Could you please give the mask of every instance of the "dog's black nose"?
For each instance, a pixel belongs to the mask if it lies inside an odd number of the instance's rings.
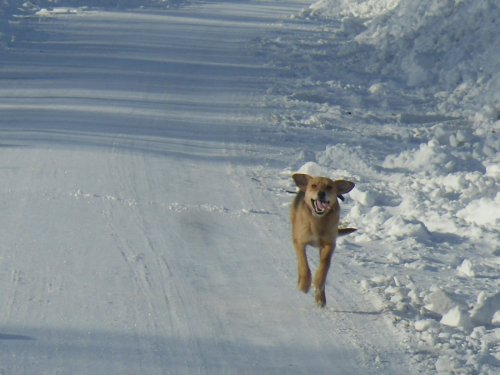
[[[319,192],[318,195],[318,199],[321,201],[325,201],[326,193],[324,192]]]

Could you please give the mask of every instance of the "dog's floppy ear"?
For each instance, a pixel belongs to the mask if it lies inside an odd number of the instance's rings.
[[[352,182],[344,180],[335,180],[334,183],[338,194],[341,195],[349,192],[354,188],[355,184]]]
[[[306,174],[305,174],[295,173],[297,174],[293,174],[292,178],[301,191],[306,191],[307,187],[309,181],[312,177]]]

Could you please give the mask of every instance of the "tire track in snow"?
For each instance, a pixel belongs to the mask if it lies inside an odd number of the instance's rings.
[[[144,202],[139,199],[118,197],[114,195],[98,193],[86,193],[78,189],[77,191],[69,193],[69,196],[79,199],[88,201],[113,202],[130,207],[140,207],[144,208],[149,207],[156,207],[171,211],[175,213],[189,212],[193,213],[200,212],[214,213],[234,217],[240,217],[246,215],[263,215],[278,216],[281,215],[277,212],[266,209],[254,208],[242,208],[236,209],[230,208],[220,205],[215,205],[210,203],[194,204],[176,202],[154,201],[150,201]]]
[[[152,266],[161,265],[154,248],[155,247],[142,224],[144,220],[142,209],[135,203],[137,199],[125,200],[118,198],[106,196],[103,200],[107,206],[105,212],[110,229],[123,259],[133,276],[133,280],[140,292],[144,294],[144,299],[148,306],[149,314],[143,318],[148,318],[155,331],[159,331],[163,321],[161,311],[168,311],[170,307],[169,299],[163,288],[167,278],[172,279],[172,272],[166,267],[167,275],[164,275],[164,269],[160,274],[160,279],[150,268],[150,263],[152,258]],[[137,193],[132,180],[136,180],[135,174],[142,171],[138,166],[133,167],[136,161],[133,153],[126,153],[118,152],[115,146],[113,146],[109,163],[110,178],[116,183],[116,189],[121,193],[137,197]],[[155,291],[163,290],[160,300]],[[167,326],[174,327],[174,322],[170,319]],[[126,214],[117,215],[124,207]],[[121,222],[123,228],[117,226]],[[114,143],[119,141],[119,136]]]

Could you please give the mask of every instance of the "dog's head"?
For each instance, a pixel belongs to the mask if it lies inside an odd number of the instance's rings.
[[[343,180],[336,180],[334,181],[325,177],[312,177],[306,174],[297,173],[292,176],[294,181],[301,191],[305,193],[305,203],[310,207],[311,211],[315,216],[320,217],[330,212],[333,208],[337,206],[337,197],[350,191],[354,188],[355,184],[349,181]]]

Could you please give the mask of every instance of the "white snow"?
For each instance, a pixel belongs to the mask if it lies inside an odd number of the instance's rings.
[[[464,259],[464,260],[461,265],[457,267],[458,274],[461,276],[466,277],[474,277],[476,276],[476,272],[472,263],[469,259]]]
[[[309,11],[313,13],[318,13],[324,16],[333,17],[357,17],[363,19],[367,19],[384,14],[393,9],[399,4],[399,0],[387,0],[383,1],[377,0],[320,0],[315,2],[309,7]]]
[[[429,329],[434,326],[435,326],[435,321],[431,319],[425,319],[421,320],[418,320],[414,322],[414,326],[416,330],[420,332],[425,331]]]
[[[497,227],[500,223],[500,192],[495,195],[495,198],[482,198],[471,201],[464,209],[457,211],[457,216],[469,222],[479,225],[484,225],[490,227]]]
[[[54,16],[62,14],[77,14],[80,10],[76,8],[59,7],[55,7],[51,9],[47,9],[43,8],[35,12],[35,15],[39,17],[47,17]]]
[[[500,118],[500,2],[493,0],[317,0],[241,1],[89,0],[0,1],[0,222],[3,232],[0,247],[0,343],[0,373],[103,373],[402,374],[497,374],[500,370]],[[289,237],[288,209],[294,187],[291,175],[294,171],[356,182],[356,187],[342,203],[341,223],[359,230],[339,240],[328,279],[328,308],[316,309],[312,297],[296,291],[296,261]],[[318,262],[316,251],[308,253],[314,269]]]
[[[443,324],[452,327],[457,327],[466,329],[470,329],[471,325],[470,317],[467,312],[461,309],[457,305],[443,315],[443,316],[439,322]]]
[[[482,292],[493,297],[500,288],[498,276],[500,249],[499,215],[500,115],[500,55],[498,42],[500,3],[493,1],[354,1],[320,0],[301,10],[304,34],[282,33],[267,44],[276,66],[287,66],[286,80],[272,91],[271,99],[282,111],[273,117],[274,123],[292,139],[302,137],[310,141],[309,160],[315,161],[331,176],[341,176],[357,182],[345,205],[343,219],[361,229],[343,240],[342,246],[352,246],[351,264],[360,266],[359,286],[369,299],[378,297],[380,305],[393,316],[395,327],[407,335],[413,344],[415,368],[426,373],[497,373],[500,366],[497,341],[472,336],[481,327],[487,335],[497,336],[497,309],[492,301],[483,306]],[[308,52],[299,56],[299,48]]]
[[[424,307],[427,310],[443,316],[449,312],[457,307],[458,300],[458,296],[449,292],[446,292],[441,289],[437,288],[429,294],[425,296],[424,301],[426,303]],[[464,307],[463,305],[459,307]]]
[[[498,292],[493,295],[487,296],[485,292],[481,292],[478,296],[478,299],[471,312],[471,317],[474,322],[478,325],[488,325],[493,324],[494,317],[500,310],[500,292]]]

